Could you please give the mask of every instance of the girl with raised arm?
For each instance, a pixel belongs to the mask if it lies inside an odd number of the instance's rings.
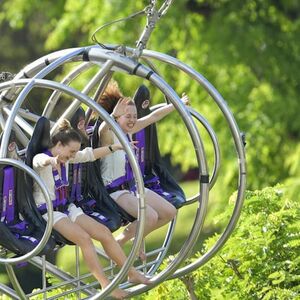
[[[137,110],[135,105],[131,98],[124,97],[115,81],[112,81],[97,102],[107,110],[116,121],[127,136],[130,142],[133,134],[158,121],[174,110],[172,103],[158,109],[145,117],[137,119]],[[112,148],[111,153],[105,157],[101,159],[101,171],[104,183],[112,198],[124,209],[133,216],[137,218],[138,210],[138,199],[132,191],[130,186],[134,185],[134,180],[128,175],[128,163],[124,150],[115,152]],[[146,212],[146,217],[144,235],[145,236],[154,230],[166,224],[174,218],[176,214],[176,208],[158,194],[146,188],[145,190]],[[103,147],[119,143],[117,138],[106,122],[102,122],[98,132],[100,144]],[[135,236],[137,223],[134,221],[117,237],[117,241],[122,245]],[[140,259],[145,260],[145,254],[140,249]],[[182,100],[186,105],[188,102],[188,97],[183,95]]]

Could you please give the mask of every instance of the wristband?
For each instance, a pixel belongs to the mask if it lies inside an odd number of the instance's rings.
[[[108,147],[111,153],[112,152],[113,154],[114,151],[112,147],[112,145],[109,145]]]

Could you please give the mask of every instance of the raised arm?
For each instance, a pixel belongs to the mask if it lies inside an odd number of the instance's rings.
[[[142,118],[138,119],[134,127],[133,128],[132,133],[135,133],[152,124],[160,120],[170,113],[175,110],[173,104],[168,104],[154,111],[150,114]],[[183,93],[183,95],[181,99],[184,104],[187,105],[189,104],[189,100],[188,96]]]
[[[121,98],[117,103],[111,115],[115,120],[120,117],[120,116],[125,114],[125,110],[128,102],[130,100],[127,98]],[[104,121],[101,124],[98,133],[100,137],[100,131],[102,135],[105,135],[109,128],[108,124]]]

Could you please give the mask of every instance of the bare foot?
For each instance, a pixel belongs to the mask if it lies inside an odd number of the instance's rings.
[[[117,288],[117,289],[114,290],[111,294],[111,296],[115,299],[123,299],[128,296],[128,293],[122,290]]]
[[[128,276],[128,281],[131,283],[138,284],[142,284],[149,285],[151,283],[149,278],[148,278],[143,274],[135,270],[131,272],[130,272]]]

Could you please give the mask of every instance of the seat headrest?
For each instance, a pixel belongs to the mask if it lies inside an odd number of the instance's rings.
[[[40,117],[37,122],[34,128],[33,133],[28,145],[26,153],[26,163],[30,166],[32,166],[32,160],[35,155],[42,152],[50,147],[50,121],[45,117]]]
[[[77,129],[78,122],[82,119],[84,120],[85,118],[85,112],[83,108],[81,107],[80,106],[71,118],[70,121],[71,126],[75,129]]]
[[[143,117],[151,112],[149,111],[150,99],[150,92],[148,88],[144,85],[141,85],[136,91],[133,97],[133,102],[134,100],[137,110],[138,118]]]

